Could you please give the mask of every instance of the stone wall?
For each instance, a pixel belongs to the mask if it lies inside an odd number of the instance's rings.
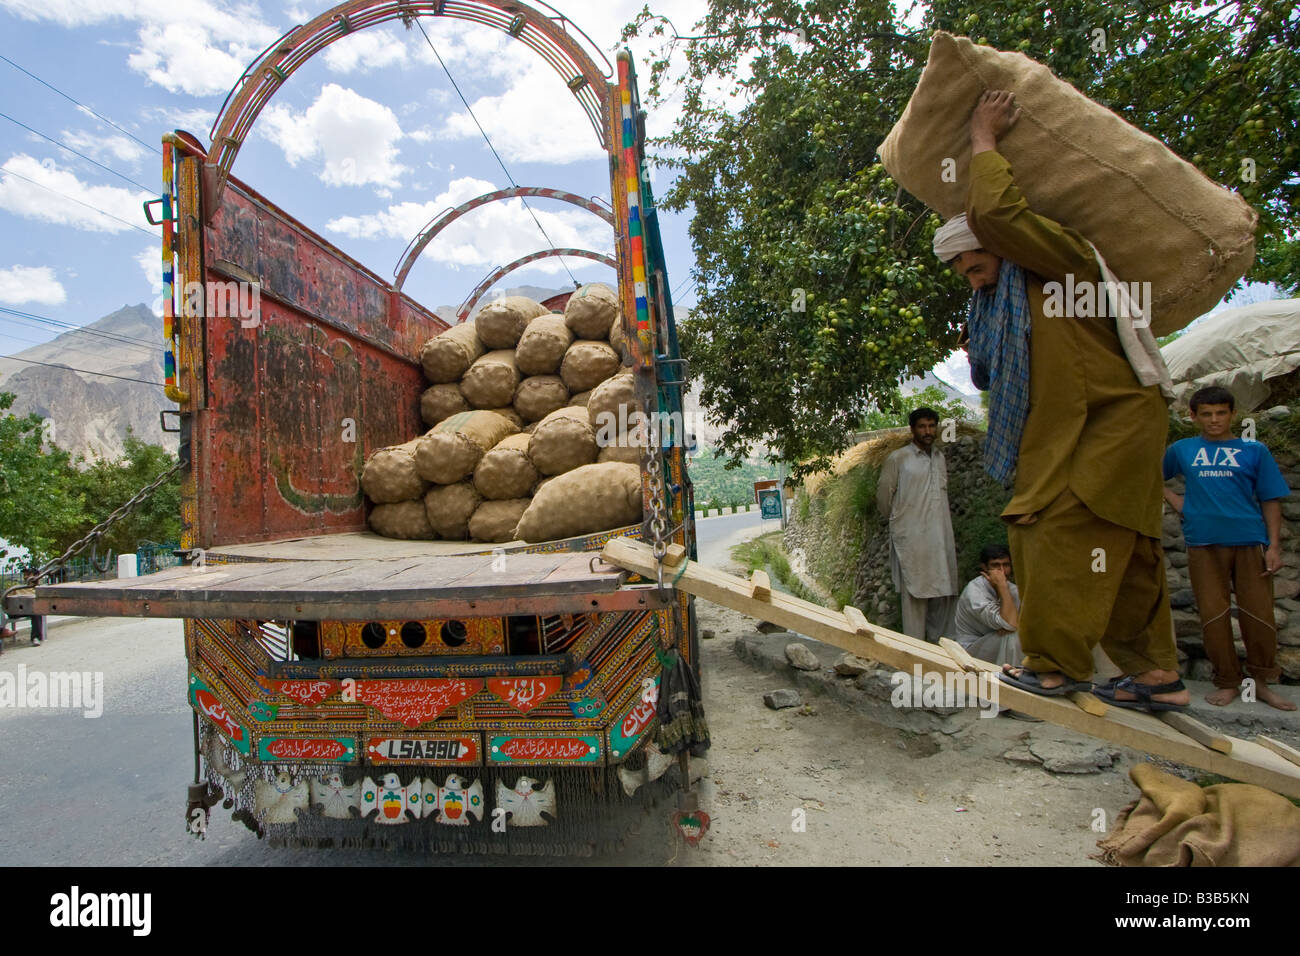
[[[793,507],[785,536],[786,548],[825,588],[845,594],[851,586],[852,602],[874,621],[896,630],[901,626],[900,611],[889,573],[887,527],[872,511],[856,528],[828,519],[825,509],[827,486],[811,501],[805,518]],[[979,548],[990,541],[1006,539],[999,514],[1009,495],[987,477],[982,468],[982,433],[962,434],[955,442],[942,446],[948,465],[950,506],[957,540],[959,571],[963,585],[975,575]],[[1284,566],[1274,581],[1275,611],[1279,640],[1278,656],[1284,683],[1300,683],[1300,458],[1270,441],[1270,435],[1261,428],[1260,439],[1270,446],[1293,493],[1283,502],[1282,550]],[[1204,652],[1199,618],[1186,569],[1187,557],[1179,517],[1166,505],[1163,520],[1163,544],[1181,672],[1192,679],[1209,680],[1211,668]],[[1287,413],[1286,407],[1268,412],[1275,421]],[[1244,659],[1244,648],[1237,637],[1238,654]],[[1233,632],[1240,635],[1234,612]]]

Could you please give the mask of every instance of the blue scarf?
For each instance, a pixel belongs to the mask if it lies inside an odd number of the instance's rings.
[[[1029,408],[1030,358],[1030,314],[1023,268],[1003,258],[995,291],[979,290],[973,296],[968,317],[969,351],[973,385],[990,392],[987,436],[985,443],[985,469],[989,475],[1007,486],[1013,479],[1021,439]]]

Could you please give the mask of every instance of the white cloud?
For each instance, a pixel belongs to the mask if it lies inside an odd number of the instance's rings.
[[[296,114],[289,106],[271,105],[261,113],[261,131],[280,147],[289,163],[294,166],[307,159],[321,158],[325,164],[319,178],[328,185],[365,185],[396,186],[407,168],[396,163],[397,143],[403,136],[398,120],[390,108],[333,83],[324,86],[316,100],[304,113]]]
[[[185,108],[177,106],[163,106],[143,110],[143,115],[155,123],[164,126],[169,130],[178,129],[205,134],[209,131],[216,118],[216,111],[198,108]]]
[[[82,230],[114,233],[126,231],[135,223],[147,228],[141,204],[152,197],[148,193],[114,186],[95,186],[84,183],[73,173],[60,167],[51,160],[40,161],[26,154],[14,155],[0,167],[0,208],[27,219],[71,226]]]
[[[159,247],[149,247],[142,250],[133,257],[135,262],[139,266],[150,286],[153,298],[151,308],[155,315],[162,316],[162,263]]]
[[[323,55],[326,65],[333,71],[346,74],[356,71],[367,72],[372,69],[407,62],[408,52],[405,40],[386,28],[378,28],[355,33],[341,38],[327,47]]]
[[[60,136],[61,141],[101,162],[110,163],[116,160],[135,165],[148,153],[139,143],[121,134],[100,135],[84,130],[63,130]]]
[[[14,266],[8,269],[0,268],[0,302],[9,304],[34,303],[46,305],[58,305],[66,301],[66,291],[56,277],[52,268],[43,266],[39,267]]]
[[[174,23],[161,26],[147,25],[140,29],[142,48],[127,58],[128,66],[169,91],[198,95],[216,94],[231,89],[239,79],[247,65],[262,48],[240,43],[214,44],[208,29],[198,23]]]
[[[481,206],[451,224],[432,241],[426,253],[443,265],[479,269],[500,265],[548,246],[522,201],[518,198]],[[356,239],[397,238],[406,242],[420,232],[429,221],[446,209],[498,188],[488,181],[465,177],[452,181],[444,192],[426,203],[402,202],[372,215],[339,217],[326,223],[326,230]],[[591,213],[535,197],[528,203],[557,247],[572,247],[607,253],[613,248],[613,232],[609,226]],[[546,273],[563,272],[564,266],[556,259],[546,259],[530,267]]]

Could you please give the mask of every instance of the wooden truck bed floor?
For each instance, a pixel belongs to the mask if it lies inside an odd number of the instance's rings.
[[[370,532],[343,532],[307,537],[214,547],[207,550],[208,555],[257,560],[385,560],[489,553],[497,549],[511,552],[539,546],[521,541],[494,544],[468,541],[427,541],[386,538]],[[582,551],[587,538],[574,538],[541,544],[568,544],[561,551]],[[625,533],[628,529],[617,529],[614,534]]]

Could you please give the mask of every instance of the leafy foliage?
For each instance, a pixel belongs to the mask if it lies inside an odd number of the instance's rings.
[[[648,86],[651,103],[680,87],[683,98],[672,134],[657,141],[656,162],[679,173],[661,203],[673,211],[692,207],[698,305],[680,328],[683,353],[703,380],[701,401],[731,424],[720,438],[725,452],[739,459],[762,440],[799,475],[826,465],[872,406],[887,408],[898,381],[931,368],[954,348],[969,292],[952,272],[938,268],[929,246],[939,219],[899,189],[876,161],[876,149],[902,111],[923,68],[931,29],[943,28],[1006,49],[1022,51],[1195,163],[1210,177],[1234,187],[1260,211],[1259,256],[1249,278],[1300,288],[1300,245],[1295,208],[1300,140],[1300,21],[1296,2],[1158,4],[1080,0],[1046,6],[1024,0],[941,0],[896,11],[886,0],[710,0],[708,13],[689,37],[646,7],[623,33],[663,38]],[[674,50],[685,53],[685,71],[669,75]],[[1256,182],[1241,181],[1246,159],[1253,160]],[[729,96],[711,96],[721,83]]]
[[[745,461],[736,467],[728,468],[729,460],[716,449],[706,449],[690,459],[688,470],[694,489],[695,502],[701,507],[707,502],[711,508],[751,502],[754,498],[753,485],[755,481],[776,477],[774,468]]]
[[[911,411],[922,406],[935,410],[941,422],[947,419],[958,421],[969,420],[975,417],[969,407],[959,398],[950,398],[940,387],[931,385],[905,396],[896,388],[889,391],[880,403],[880,407],[867,413],[860,422],[860,429],[866,431],[902,426],[906,426]]]

